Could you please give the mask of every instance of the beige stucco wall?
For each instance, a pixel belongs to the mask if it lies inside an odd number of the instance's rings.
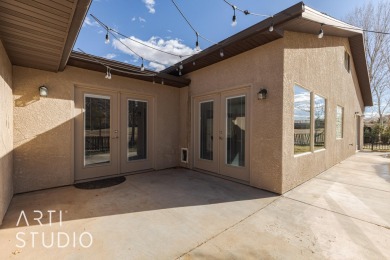
[[[282,191],[285,192],[313,177],[344,159],[356,153],[356,135],[355,112],[362,114],[364,108],[353,61],[350,74],[344,67],[344,51],[346,50],[351,54],[348,39],[336,37],[326,36],[322,39],[318,39],[316,35],[289,32],[285,32],[284,39],[284,49],[283,116],[283,187]],[[294,135],[294,87],[295,83],[326,98],[327,102],[326,113],[326,150],[294,157],[293,139]],[[344,107],[344,137],[340,140],[336,140],[336,105]]]
[[[17,193],[71,184],[74,182],[73,157],[74,153],[73,137],[74,129],[74,91],[75,85],[82,87],[94,87],[118,91],[155,96],[155,103],[154,159],[155,170],[178,166],[179,154],[179,103],[180,89],[146,82],[113,75],[112,80],[106,80],[103,73],[86,70],[68,66],[64,72],[55,73],[21,67],[14,66],[14,97],[15,101],[14,116],[14,156],[15,192]],[[38,88],[41,84],[47,86],[49,90],[49,96],[45,98],[39,97]]]
[[[283,108],[282,104],[283,100],[283,40],[278,40],[268,44],[264,45],[239,55],[191,73],[187,76],[191,79],[191,84],[188,91],[192,98],[198,96],[243,87],[250,87],[250,102],[251,106],[250,133],[250,185],[275,192],[281,192],[282,156],[281,158],[282,140],[282,120]],[[268,98],[265,100],[257,100],[257,92],[264,87],[268,89]],[[191,125],[182,126],[181,136],[187,136],[188,132],[193,130],[193,119]],[[189,118],[191,115],[190,108],[187,103],[181,106],[181,110],[186,112]],[[190,159],[194,158],[191,149]],[[185,100],[184,95],[182,100]]]
[[[0,42],[0,225],[13,195],[13,182],[12,178],[13,170],[13,111],[12,80],[12,66],[1,41]]]

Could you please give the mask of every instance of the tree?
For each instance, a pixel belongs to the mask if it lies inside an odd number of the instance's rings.
[[[379,124],[383,127],[383,117],[390,107],[390,35],[380,33],[368,32],[364,32],[364,40],[366,51],[366,57],[370,82],[374,105],[373,112],[379,116]],[[347,21],[351,24],[366,30],[378,32],[390,32],[390,1],[382,1],[375,6],[370,2],[360,7],[358,7],[347,16]]]

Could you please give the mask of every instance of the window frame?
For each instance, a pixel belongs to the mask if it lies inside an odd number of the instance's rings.
[[[344,50],[344,67],[347,71],[349,74],[351,71],[351,56],[347,50]]]
[[[313,92],[299,84],[295,83],[293,89],[294,96],[293,107],[294,105],[293,114],[293,130],[294,136],[293,141],[294,155],[295,157],[304,155],[311,154],[313,151],[313,140],[314,142],[313,135]],[[296,153],[295,150],[295,87],[298,87],[305,90],[309,92],[310,100],[309,99],[310,107],[310,132],[309,151],[305,152]]]
[[[335,131],[336,135],[336,140],[342,140],[344,137],[344,107],[339,105],[336,105],[336,133]],[[339,132],[337,130],[338,126],[337,122],[338,120],[338,108],[341,108],[341,129],[340,134],[341,132],[341,137],[338,137],[337,133]]]
[[[316,152],[324,150],[327,148],[327,140],[326,136],[327,130],[328,121],[327,123],[328,118],[327,114],[328,102],[327,98],[321,95],[314,93],[313,96],[314,97],[313,100],[314,104],[313,105],[313,134],[314,132],[313,139],[313,151]],[[315,110],[315,105],[316,107],[315,101],[315,97],[317,96],[323,99],[324,101],[325,108],[324,109],[324,136],[324,146],[318,149],[315,149],[315,129],[316,131],[315,124],[315,114],[314,116]]]

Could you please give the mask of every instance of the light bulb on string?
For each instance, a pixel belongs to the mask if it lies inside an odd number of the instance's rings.
[[[220,57],[224,58],[222,57],[224,57],[224,52],[222,48],[220,51]]]
[[[321,26],[320,30],[318,34],[318,38],[321,39],[323,38],[324,34],[324,32],[322,28],[323,24],[321,24]]]
[[[108,28],[107,31],[105,38],[105,44],[109,44],[110,42]]]
[[[145,70],[143,59],[142,57],[142,63],[140,69],[142,72]]]
[[[234,12],[233,14],[231,26],[233,26],[233,27],[237,25],[236,14],[236,9],[237,7],[233,5],[232,7]]]
[[[179,69],[182,70],[183,68],[183,64],[184,63],[180,62]]]
[[[269,28],[269,32],[273,32],[274,30],[274,23],[272,22]]]

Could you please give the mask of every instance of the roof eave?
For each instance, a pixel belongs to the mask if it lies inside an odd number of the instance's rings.
[[[64,45],[62,55],[58,69],[58,71],[62,71],[64,70],[72,51],[74,45],[77,39],[77,37],[82,27],[83,22],[85,17],[86,16],[92,1],[93,0],[78,0],[77,4],[73,13],[73,16],[72,21],[68,29],[68,36]]]

